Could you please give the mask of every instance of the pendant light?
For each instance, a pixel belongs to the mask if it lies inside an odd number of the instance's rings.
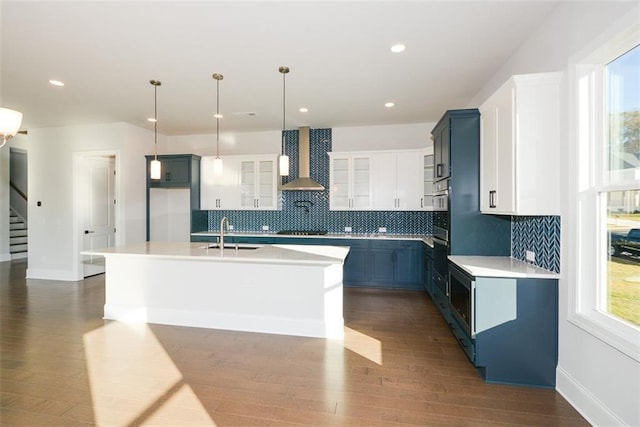
[[[282,176],[289,176],[289,158],[286,154],[285,150],[286,146],[285,135],[285,110],[286,90],[285,79],[286,75],[291,70],[286,66],[279,67],[279,72],[282,73],[283,79],[283,114],[282,137],[282,153],[279,159],[279,174]]]
[[[6,142],[15,136],[19,129],[22,121],[23,115],[21,112],[14,110],[6,108],[0,108],[0,149],[6,144]]]
[[[157,80],[150,80],[150,84],[154,86],[154,136],[155,156],[154,160],[151,161],[150,166],[150,179],[161,179],[161,163],[157,157],[157,87],[161,85],[161,82]]]
[[[219,110],[219,85],[220,81],[224,78],[221,74],[216,73],[211,76],[216,80],[216,112],[215,116],[216,120],[216,157],[213,163],[213,171],[214,175],[221,175],[223,170],[223,164],[222,160],[219,155],[219,121],[222,116]]]

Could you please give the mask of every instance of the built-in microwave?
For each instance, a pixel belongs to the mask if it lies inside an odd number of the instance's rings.
[[[450,311],[454,317],[466,332],[470,338],[475,338],[475,281],[473,277],[465,273],[457,267],[454,263],[449,263],[449,299]]]

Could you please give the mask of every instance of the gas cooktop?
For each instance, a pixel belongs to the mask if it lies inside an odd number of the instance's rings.
[[[327,234],[327,230],[281,230],[276,233],[276,234],[283,235],[323,235]]]

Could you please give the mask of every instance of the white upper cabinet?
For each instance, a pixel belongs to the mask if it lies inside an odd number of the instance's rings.
[[[511,215],[559,215],[559,95],[560,73],[543,73],[513,76],[480,106],[481,120],[481,139],[480,208],[483,213]]]
[[[240,203],[241,209],[272,210],[276,210],[281,208],[281,199],[279,191],[279,176],[277,172],[277,156],[269,156],[260,158],[247,158],[240,161]]]
[[[412,211],[423,210],[424,204],[423,192],[424,186],[424,150],[401,150],[403,151],[372,152],[373,204],[373,210],[389,210]]]
[[[206,156],[201,158],[201,210],[276,210],[281,209],[280,177],[277,172],[277,155],[254,155],[250,156],[223,156],[223,170],[221,175],[215,175],[213,171],[213,156]]]
[[[223,157],[223,167],[221,175],[215,174],[213,165],[215,156],[205,156],[201,158],[201,210],[212,210],[235,209],[240,203],[239,191],[237,191],[239,183],[239,162],[237,158],[231,157]]]
[[[367,153],[333,153],[329,153],[330,159],[330,210],[370,210],[372,206],[371,156]]]

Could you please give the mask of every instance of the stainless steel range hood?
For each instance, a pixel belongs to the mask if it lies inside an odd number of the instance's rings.
[[[310,178],[310,127],[299,127],[299,176],[292,181],[282,186],[282,190],[321,191],[325,189],[321,184]]]

